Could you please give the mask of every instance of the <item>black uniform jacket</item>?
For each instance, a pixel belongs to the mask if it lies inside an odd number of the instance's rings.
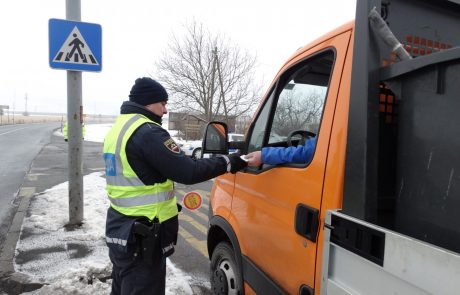
[[[126,152],[128,161],[134,171],[144,184],[151,185],[163,182],[169,179],[179,183],[188,184],[194,184],[208,180],[226,172],[227,167],[225,159],[221,157],[217,157],[206,159],[195,160],[188,157],[183,154],[178,146],[174,148],[171,137],[167,131],[161,127],[155,124],[144,124],[138,128],[128,141],[126,147]],[[126,101],[121,105],[121,114],[141,114],[161,125],[161,118],[140,105],[132,102]]]

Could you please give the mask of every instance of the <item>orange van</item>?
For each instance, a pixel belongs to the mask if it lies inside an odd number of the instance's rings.
[[[321,246],[321,236],[318,237],[318,223],[304,224],[305,218],[317,221],[321,214],[326,172],[332,173],[336,183],[328,193],[327,204],[324,208],[339,208],[341,204],[341,191],[343,179],[347,123],[347,113],[340,110],[348,109],[347,100],[337,100],[338,96],[349,96],[353,25],[350,23],[300,49],[282,68],[272,84],[259,109],[246,138],[248,152],[260,150],[265,142],[270,146],[281,146],[286,143],[286,136],[294,130],[308,130],[318,137],[315,154],[311,162],[306,165],[288,164],[281,167],[264,167],[260,169],[249,168],[235,175],[229,174],[217,178],[212,191],[210,228],[208,236],[208,248],[211,253],[217,253],[211,261],[212,280],[228,284],[229,294],[237,294],[243,290],[241,266],[245,275],[244,289],[251,290],[254,285],[260,294],[268,294],[277,289],[296,295],[300,289],[310,289],[314,286],[318,250]],[[299,106],[295,114],[287,112],[288,106]],[[296,114],[296,122],[288,122]],[[328,157],[332,152],[334,158],[328,162]],[[215,283],[216,288],[226,289]],[[231,259],[234,254],[238,262]]]

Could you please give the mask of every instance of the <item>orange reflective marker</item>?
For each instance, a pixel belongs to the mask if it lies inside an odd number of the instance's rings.
[[[186,208],[190,210],[195,210],[201,207],[202,202],[202,198],[200,194],[192,191],[193,192],[186,193],[183,198],[183,203]]]

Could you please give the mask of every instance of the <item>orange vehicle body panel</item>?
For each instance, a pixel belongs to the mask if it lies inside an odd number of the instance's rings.
[[[351,76],[352,60],[351,52],[353,52],[353,42],[350,42],[348,52],[350,53],[345,61],[336,107],[329,146],[328,158],[324,183],[322,202],[320,212],[320,229],[318,239],[319,243],[317,249],[315,284],[315,294],[320,294],[320,289],[322,269],[322,258],[324,234],[323,230],[324,226],[326,213],[328,209],[342,208],[342,201],[344,182],[346,150],[348,122],[349,99],[351,84]],[[351,39],[353,39],[354,30]]]
[[[335,49],[336,55],[314,157],[306,168],[278,167],[256,174],[240,172],[236,174],[234,187],[230,184],[231,180],[228,175],[217,178],[212,193],[211,202],[214,214],[223,217],[229,222],[237,237],[242,255],[248,258],[288,294],[297,294],[301,285],[305,284],[315,289],[318,295],[320,282],[322,239],[325,209],[340,208],[343,184],[348,108],[348,99],[350,91],[351,56],[347,56],[352,38],[353,23],[348,23],[296,52],[282,68],[274,81],[295,63],[328,49]],[[319,210],[321,218],[318,238],[316,243],[308,240],[295,232],[295,212],[298,204],[303,204]],[[253,290],[245,288],[249,295]],[[266,99],[270,92],[266,92]]]
[[[234,174],[226,173],[218,178],[215,182],[211,192],[211,196],[219,196],[210,199],[211,205],[213,209],[213,214],[220,216],[227,219],[231,211],[232,197],[234,189],[234,184],[235,176]]]

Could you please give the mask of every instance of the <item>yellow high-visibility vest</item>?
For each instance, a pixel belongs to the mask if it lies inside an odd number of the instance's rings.
[[[126,150],[126,145],[129,139],[136,130],[142,125],[146,123],[151,123],[160,125],[139,114],[122,114],[117,119],[114,125],[105,138],[103,152],[106,165],[106,178],[107,184],[106,188],[111,205],[115,210],[125,215],[132,216],[144,216],[152,220],[156,217],[159,219],[160,223],[173,217],[178,214],[176,197],[175,197],[173,181],[169,179],[162,183],[158,183],[153,185],[145,185],[134,172],[127,159]]]
[[[68,122],[65,122],[63,128],[63,134],[64,140],[68,140]],[[83,139],[84,139],[86,131],[86,128],[84,123],[82,123],[82,135]]]

